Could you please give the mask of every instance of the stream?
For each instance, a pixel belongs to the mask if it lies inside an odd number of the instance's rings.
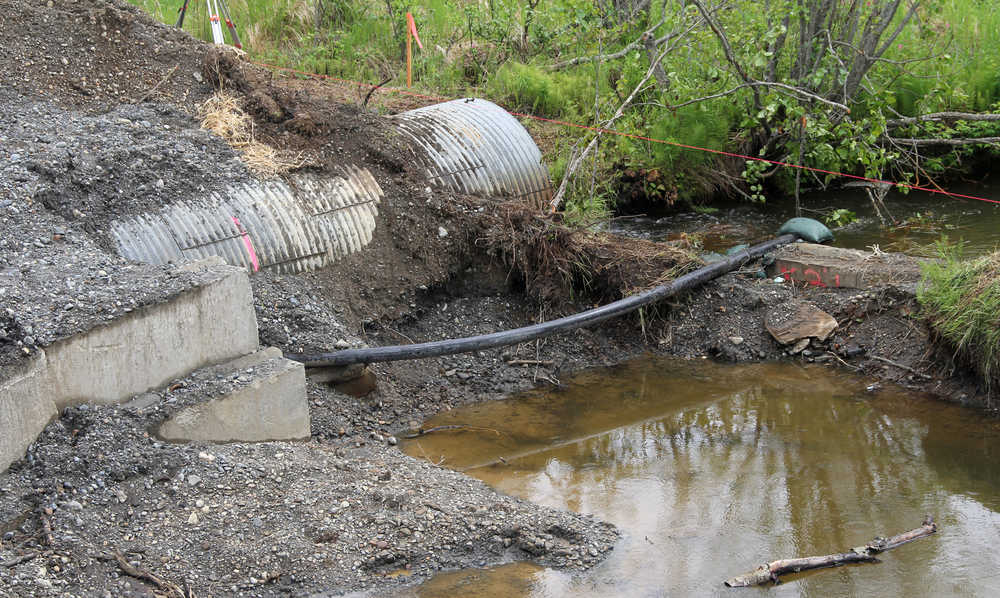
[[[869,391],[869,380],[822,366],[773,363],[726,365],[708,361],[650,357],[607,369],[587,370],[570,379],[562,390],[534,390],[510,398],[446,412],[424,423],[424,427],[463,424],[470,428],[431,434],[406,442],[403,450],[480,478],[500,491],[545,505],[590,514],[617,525],[624,535],[605,562],[577,576],[524,563],[441,574],[404,594],[423,598],[463,596],[503,597],[730,596],[995,596],[1000,577],[1000,421],[889,385]],[[940,532],[882,555],[881,562],[790,575],[774,588],[729,589],[722,581],[774,559],[829,554],[918,527],[926,513],[935,516]]]
[[[842,227],[832,227],[836,246],[864,250],[877,243],[881,250],[930,255],[936,242],[945,234],[952,241],[962,241],[966,257],[993,251],[1000,243],[1000,205],[981,201],[957,199],[942,195],[915,191],[905,194],[892,190],[886,197],[885,204],[891,214],[903,224],[893,227],[883,227],[876,216],[871,203],[863,189],[848,188],[832,191],[807,193],[802,196],[803,215],[823,221],[823,214],[833,208],[842,208],[855,212],[857,221]],[[653,215],[615,219],[605,226],[606,230],[619,234],[658,241],[675,239],[681,235],[698,235],[706,251],[720,251],[737,244],[748,243],[771,236],[783,222],[794,216],[794,203],[790,198],[758,205],[741,202],[712,202],[719,210],[711,214],[685,213],[657,218]],[[954,183],[947,188],[952,192],[1000,201],[1000,178],[976,183]]]

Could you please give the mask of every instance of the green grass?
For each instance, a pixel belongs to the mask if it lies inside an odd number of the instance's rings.
[[[940,338],[950,346],[958,358],[970,364],[979,372],[989,389],[996,389],[1000,378],[1000,251],[967,262],[960,259],[960,253],[942,243],[939,247],[940,260],[924,262],[923,267],[923,279],[918,292],[921,314]]]

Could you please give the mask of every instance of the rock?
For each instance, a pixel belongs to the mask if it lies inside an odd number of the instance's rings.
[[[735,345],[740,345],[744,342],[744,338],[739,336],[730,336],[728,338],[731,343]]]
[[[72,510],[83,510],[83,505],[79,502],[75,500],[71,500],[65,503],[65,508]]]
[[[189,525],[195,525],[199,523],[199,519],[197,513],[198,512],[192,511],[187,521]]]
[[[808,346],[809,342],[809,338],[805,338],[800,340],[789,350],[789,354],[793,355],[797,354],[801,352]]]
[[[769,312],[765,321],[765,326],[769,333],[780,343],[786,345],[795,343],[801,339],[806,339],[814,337],[824,342],[838,326],[837,321],[831,316],[808,302],[792,302],[776,306]]]
[[[191,486],[195,486],[199,484],[201,480],[200,476],[196,475],[189,475],[186,479],[187,483]]]
[[[398,442],[397,438],[394,436],[388,436],[386,440],[387,440],[387,443],[391,446],[395,446],[399,443]]]
[[[448,236],[448,230],[443,227],[439,227],[438,230],[438,234],[439,238],[443,238]]]
[[[334,346],[338,350],[350,348],[350,344],[347,340],[343,339],[338,339],[340,340],[337,340]]]

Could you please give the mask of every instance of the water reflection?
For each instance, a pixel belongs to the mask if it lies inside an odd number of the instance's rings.
[[[782,596],[941,595],[993,596],[1000,560],[993,550],[1000,537],[1000,475],[994,465],[1000,432],[996,421],[984,421],[964,410],[890,388],[868,396],[863,380],[827,368],[772,364],[737,366],[651,358],[614,369],[585,373],[560,393],[531,392],[516,398],[443,414],[424,426],[459,424],[495,429],[428,435],[406,446],[411,454],[444,455],[446,465],[468,472],[507,493],[550,506],[594,514],[619,526],[626,535],[606,562],[576,579],[554,571],[502,568],[473,574],[479,579],[505,583],[505,596],[696,596],[758,592],[723,588],[721,582],[768,559],[832,553],[868,541],[874,534],[895,534],[918,526],[926,512],[937,516],[942,532],[887,554],[882,563],[803,575],[767,592]],[[483,589],[473,594],[424,587],[419,596],[487,595]],[[510,590],[513,576],[522,589]]]
[[[802,197],[803,215],[822,220],[823,214],[835,208],[844,208],[856,213],[858,221],[835,231],[835,246],[862,249],[877,243],[882,250],[909,253],[922,252],[945,234],[953,241],[964,239],[967,255],[979,255],[996,249],[1000,240],[997,235],[1000,225],[1000,206],[986,202],[958,199],[922,192],[902,193],[890,190],[885,202],[891,214],[900,222],[909,221],[905,226],[884,228],[875,216],[869,199],[861,188],[807,193]],[[795,215],[792,200],[773,199],[761,206],[740,202],[731,203],[719,202],[711,204],[720,210],[713,214],[682,214],[663,217],[623,218],[610,222],[607,229],[616,233],[659,241],[677,238],[681,234],[699,234],[707,251],[719,251],[740,243],[749,242],[770,236],[782,222]],[[1000,200],[1000,181],[989,180],[975,183],[956,183],[947,187],[951,192]]]

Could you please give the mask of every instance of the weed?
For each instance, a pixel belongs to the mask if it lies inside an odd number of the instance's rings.
[[[970,364],[979,372],[989,389],[995,388],[1000,379],[1000,251],[972,260],[962,261],[960,246],[948,245],[946,236],[938,245],[939,260],[929,260],[922,265],[923,277],[918,293],[921,313],[940,339],[952,349],[956,357]]]

